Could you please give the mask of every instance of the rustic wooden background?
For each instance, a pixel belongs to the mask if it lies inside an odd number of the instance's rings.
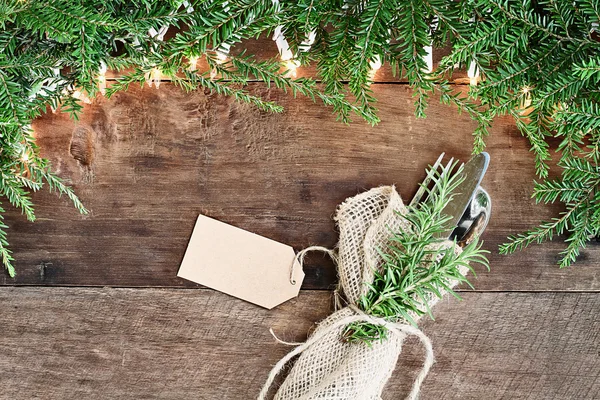
[[[198,212],[301,249],[310,245],[334,246],[337,236],[332,218],[336,205],[348,197],[377,185],[396,184],[403,198],[411,198],[426,168],[442,151],[466,161],[471,153],[473,122],[433,99],[425,120],[414,118],[411,89],[382,70],[373,89],[379,101],[381,124],[373,128],[359,120],[347,127],[337,122],[328,109],[253,83],[252,90],[281,102],[287,109],[282,115],[269,115],[227,98],[200,92],[186,94],[166,83],[159,88],[135,88],[89,105],[77,123],[60,114],[47,114],[32,124],[44,155],[52,160],[56,172],[72,185],[91,212],[81,217],[68,202],[44,191],[34,195],[38,221],[30,223],[16,210],[9,211],[7,221],[18,272],[16,279],[1,274],[0,395],[2,399],[132,398],[149,399],[255,399],[272,366],[290,349],[275,342],[267,330],[272,328],[287,340],[304,340],[312,325],[331,313],[331,289],[337,280],[333,265],[320,256],[310,258],[300,298],[268,311],[175,277]],[[600,258],[600,246],[593,242],[574,267],[562,271],[555,265],[562,243],[547,243],[509,257],[497,255],[497,246],[506,238],[558,213],[559,207],[535,205],[530,198],[534,178],[533,159],[526,142],[509,118],[496,120],[487,143],[492,165],[483,183],[493,198],[493,217],[484,237],[490,254],[491,272],[477,268],[476,291],[462,289],[463,302],[451,298],[436,307],[436,321],[424,321],[421,328],[433,341],[438,361],[423,386],[422,399],[591,399],[600,397],[600,302],[597,263]],[[423,354],[417,341],[409,340],[383,398],[403,398],[421,364]]]

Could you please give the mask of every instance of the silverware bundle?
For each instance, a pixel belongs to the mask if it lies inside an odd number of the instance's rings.
[[[489,195],[480,185],[488,167],[490,158],[488,153],[483,152],[474,156],[465,164],[460,167],[457,173],[461,175],[461,182],[452,192],[452,199],[444,209],[443,213],[451,218],[447,224],[448,230],[442,232],[437,236],[441,239],[455,240],[462,248],[468,244],[485,230],[491,214],[491,199]],[[441,165],[445,154],[443,152],[429,171],[425,179],[421,184],[419,189],[408,206],[415,206],[423,200],[423,196],[428,192],[435,190],[435,176],[438,171],[447,172],[455,166],[454,157],[445,165]],[[433,180],[433,188],[428,188]]]

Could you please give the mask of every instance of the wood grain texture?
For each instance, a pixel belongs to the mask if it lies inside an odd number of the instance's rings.
[[[334,246],[338,238],[332,218],[337,205],[348,197],[378,185],[395,184],[404,198],[410,198],[423,178],[426,165],[433,162],[442,151],[466,161],[471,153],[473,123],[465,116],[432,100],[426,120],[413,117],[412,92],[406,85],[373,85],[379,104],[382,123],[374,128],[358,121],[348,126],[338,123],[328,109],[304,99],[294,99],[256,84],[254,90],[281,102],[287,109],[282,115],[268,115],[228,98],[199,92],[188,94],[166,84],[158,90],[138,87],[87,107],[78,123],[64,115],[48,114],[33,123],[42,154],[51,159],[56,172],[70,183],[92,213],[80,217],[68,202],[44,191],[34,195],[38,220],[31,224],[16,210],[8,212],[9,238],[16,257],[17,279],[0,276],[1,285],[68,285],[190,287],[195,285],[175,277],[198,212],[301,249],[310,245]],[[534,176],[532,155],[511,119],[497,119],[488,142],[492,165],[483,183],[493,198],[493,217],[484,238],[491,255],[492,273],[482,272],[475,286],[482,290],[600,290],[595,260],[600,256],[600,246],[593,242],[575,267],[562,271],[555,266],[562,242],[546,244],[509,257],[499,256],[496,248],[509,234],[519,232],[557,214],[559,208],[536,205],[530,198]],[[305,288],[328,289],[335,283],[335,268],[322,256],[314,256],[308,261]]]
[[[299,248],[311,245],[335,246],[337,235],[332,219],[335,207],[346,198],[377,185],[395,184],[405,200],[412,196],[428,165],[442,152],[466,160],[470,153],[473,122],[433,99],[425,121],[413,118],[412,92],[384,67],[375,76],[374,88],[383,122],[375,128],[359,121],[347,127],[335,121],[327,108],[252,84],[252,90],[280,102],[287,108],[283,115],[268,115],[229,99],[200,92],[186,94],[165,83],[159,90],[134,88],[86,107],[79,123],[60,115],[48,114],[33,123],[43,155],[52,160],[55,170],[73,186],[92,213],[80,217],[69,203],[44,191],[34,195],[38,219],[33,225],[12,208],[6,217],[19,275],[13,280],[0,273],[0,320],[0,400],[85,398],[118,399],[253,399],[257,395],[271,368],[290,348],[276,343],[267,330],[272,327],[283,340],[302,341],[315,323],[331,313],[331,293],[323,290],[302,291],[300,297],[268,311],[207,289],[180,289],[198,286],[175,277],[198,212]],[[493,271],[482,271],[474,282],[479,292],[463,292],[464,302],[448,299],[435,308],[436,321],[423,321],[422,328],[434,343],[437,362],[424,384],[421,399],[600,399],[600,301],[597,268],[600,246],[592,242],[573,269],[561,270],[555,266],[562,243],[548,243],[509,257],[498,256],[496,248],[508,234],[519,232],[557,214],[559,207],[536,206],[530,198],[534,178],[533,158],[511,119],[497,119],[487,144],[493,162],[484,182],[494,201],[493,216],[485,236]],[[404,398],[421,364],[423,352],[416,340],[409,338],[383,399]],[[307,262],[304,289],[329,289],[336,283],[335,268],[324,258],[312,255]],[[275,45],[268,37],[243,45],[262,59],[276,55]],[[28,285],[143,287],[138,289],[32,287]],[[314,76],[315,68],[301,67],[298,76]],[[437,60],[445,50],[433,52]]]
[[[129,398],[150,399],[252,399],[256,397],[271,368],[290,348],[276,343],[267,330],[271,328],[285,340],[304,340],[309,329],[330,312],[331,293],[322,291],[303,292],[299,298],[268,311],[211,290],[141,289],[39,288],[0,288],[0,317],[3,322],[0,364],[0,398],[12,400],[90,398],[115,399]],[[465,293],[462,303],[452,299],[440,303],[435,309],[436,321],[424,321],[422,329],[433,341],[437,361],[424,384],[421,399],[594,399],[600,397],[600,359],[597,354],[600,343],[599,295],[587,293],[472,293]],[[408,339],[395,372],[386,388],[384,399],[404,398],[422,362],[423,352],[416,339]]]

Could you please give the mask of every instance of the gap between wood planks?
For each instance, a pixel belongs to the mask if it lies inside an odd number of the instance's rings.
[[[54,284],[50,285],[30,284],[19,284],[17,285],[3,284],[0,288],[33,288],[35,287],[73,289],[73,288],[96,289],[148,289],[192,291],[198,291],[219,292],[219,291],[206,287],[201,286],[197,287],[152,286],[130,286],[90,285],[84,285],[80,284],[68,285]],[[596,289],[580,290],[576,289],[564,290],[557,289],[539,290],[506,290],[488,289],[484,290],[474,289],[456,288],[454,291],[461,294],[468,293],[495,293],[536,294],[559,293],[570,293],[593,294],[600,293],[600,289]],[[333,292],[333,288],[309,288],[305,289],[301,289],[300,293],[317,292]]]

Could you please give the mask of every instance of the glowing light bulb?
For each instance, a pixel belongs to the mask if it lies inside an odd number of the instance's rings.
[[[471,85],[475,86],[478,84],[480,76],[479,69],[475,61],[471,61],[469,65],[469,67],[467,73]]]
[[[426,67],[424,70],[425,73],[431,73],[433,70],[433,44],[430,40],[430,44],[424,47],[425,54],[422,59],[425,61]],[[430,32],[432,36],[434,32],[438,28],[438,19],[436,16],[432,21],[430,27]]]
[[[161,77],[162,75],[160,69],[159,69],[155,67],[152,71],[152,78],[154,82],[155,87],[158,89],[160,85],[161,81]]]
[[[230,45],[226,43],[222,43],[221,45],[215,52],[216,57],[215,58],[215,63],[219,65],[225,63],[227,60],[230,49]],[[216,67],[211,70],[210,76],[210,80],[215,79],[218,73],[217,72]]]
[[[522,91],[523,95],[524,95],[521,100],[520,109],[523,110],[520,115],[524,115],[528,114],[532,110],[528,110],[532,103],[532,99],[531,94],[532,88],[528,86],[524,86],[521,91]]]
[[[99,90],[102,95],[105,95],[106,91],[106,77],[105,75],[107,71],[107,67],[105,63],[101,61],[101,64],[98,77],[98,84]]]
[[[297,69],[300,65],[300,62],[296,60],[288,59],[290,60],[284,60],[287,71],[286,75],[289,77],[296,78],[297,76]]]
[[[433,71],[433,47],[429,45],[424,47],[424,49],[426,53],[423,57],[424,60],[426,64],[426,67],[423,72],[430,73]]]
[[[188,70],[191,72],[193,72],[197,70],[197,65],[198,57],[196,56],[191,56],[189,59],[189,65]]]
[[[274,32],[273,39],[276,43],[282,61],[286,61],[292,59],[294,55],[290,49],[289,45],[282,32],[282,26],[277,26]]]
[[[227,61],[227,57],[228,53],[225,53],[221,51],[217,50],[216,53],[216,62],[219,64],[221,64]]]
[[[522,108],[526,108],[530,106],[532,102],[531,96],[529,91],[527,91],[524,100],[524,107]]]
[[[297,76],[297,68],[301,65],[299,61],[294,58],[294,54],[291,50],[289,45],[283,34],[282,30],[283,26],[277,26],[275,30],[272,38],[276,43],[280,57],[284,64],[287,71],[286,76],[294,78]],[[309,51],[316,37],[315,33],[311,31],[308,36],[307,40],[303,41],[300,46],[300,51]],[[278,4],[278,0],[273,2]]]
[[[98,78],[98,84],[99,90],[102,95],[105,95],[106,91],[106,78],[104,75],[100,75]]]
[[[299,51],[302,52],[306,52],[310,51],[311,48],[316,39],[316,32],[314,31],[310,31],[306,39],[299,45]]]
[[[377,72],[381,67],[382,65],[380,57],[377,55],[370,61],[370,65],[369,78],[372,82]]]
[[[80,100],[86,104],[91,104],[92,102],[90,98],[83,92],[79,90],[75,90],[72,94],[72,97],[76,99]]]
[[[162,74],[159,68],[155,67],[150,71],[145,74],[146,82],[150,88],[151,87],[153,86],[153,83],[158,90],[159,87],[161,82],[161,78]]]

